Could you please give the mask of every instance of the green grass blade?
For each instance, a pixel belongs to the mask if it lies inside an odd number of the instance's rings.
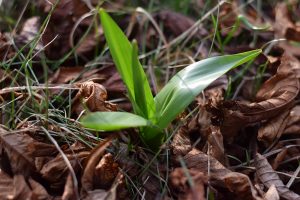
[[[100,131],[112,131],[124,129],[126,128],[141,127],[150,125],[150,122],[146,119],[140,116],[131,113],[125,112],[93,112],[95,113],[90,113],[87,115],[81,118],[81,123],[84,127]]]
[[[199,61],[185,68],[176,74],[168,83],[157,95],[155,99],[157,113],[157,125],[161,128],[166,128],[171,121],[175,119],[177,115],[183,111],[194,99],[199,93],[205,89],[208,85],[231,69],[240,65],[254,58],[261,53],[261,49],[255,50],[237,54],[214,57]]]
[[[118,71],[120,74],[128,90],[129,96],[134,108],[136,114],[138,114],[148,119],[153,119],[155,112],[155,104],[147,78],[137,56],[137,47],[134,49],[122,31],[109,15],[102,9],[100,9],[100,15],[101,21],[105,36],[107,42],[112,56]]]
[[[134,83],[134,88],[136,103],[140,111],[136,113],[154,122],[155,110],[155,106],[154,99],[152,95],[148,81],[145,73],[138,59],[138,49],[137,42],[134,40],[132,44],[132,75]]]

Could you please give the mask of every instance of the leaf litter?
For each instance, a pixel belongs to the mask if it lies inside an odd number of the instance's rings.
[[[167,199],[256,199],[300,199],[299,180],[299,128],[299,86],[300,69],[299,56],[299,13],[298,1],[272,2],[264,1],[259,4],[244,4],[240,1],[220,4],[218,13],[214,9],[214,5],[201,1],[187,5],[174,5],[164,9],[154,2],[155,9],[146,9],[148,5],[141,1],[135,5],[122,1],[106,2],[100,5],[98,1],[61,0],[56,4],[53,0],[30,2],[30,7],[26,7],[19,23],[11,33],[12,28],[0,29],[0,56],[1,60],[0,79],[0,199]],[[132,110],[124,85],[106,49],[103,30],[95,9],[101,6],[111,10],[116,20],[131,40],[136,38],[142,50],[141,59],[151,80],[151,88],[154,93],[181,67],[210,56],[233,53],[264,47],[264,54],[248,65],[231,71],[214,82],[168,127],[168,139],[155,155],[143,146],[135,128],[112,132],[85,130],[77,120],[85,113],[99,111],[113,112],[119,110]],[[206,10],[207,14],[212,10],[215,19],[207,17],[198,24],[199,10]],[[128,9],[130,5],[144,7],[145,13],[139,9]],[[47,15],[51,15],[49,22],[44,24]],[[185,36],[186,30],[193,30],[189,35]],[[58,142],[56,146],[49,137]]]

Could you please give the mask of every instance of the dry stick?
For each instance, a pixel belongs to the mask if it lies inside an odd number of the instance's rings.
[[[51,141],[55,146],[61,155],[67,166],[69,170],[72,177],[74,187],[75,195],[76,199],[79,200],[80,200],[78,190],[78,184],[75,172],[70,162],[67,157],[61,149],[56,141],[47,130],[43,127],[41,127],[44,131]]]

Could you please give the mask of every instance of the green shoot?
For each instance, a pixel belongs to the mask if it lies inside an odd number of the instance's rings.
[[[102,9],[100,9],[100,16],[103,29],[112,57],[121,76],[127,88],[130,100],[133,106],[134,114],[123,112],[102,112],[90,113],[81,119],[81,123],[86,127],[100,131],[111,131],[134,127],[140,127],[140,137],[145,144],[153,150],[157,150],[163,142],[165,137],[164,130],[195,98],[202,91],[211,83],[231,69],[252,60],[261,53],[261,49],[246,52],[232,55],[228,55],[208,58],[192,64],[177,73],[153,99],[149,84],[145,73],[138,59],[138,49],[136,41],[131,44],[128,40],[123,32],[107,13]]]

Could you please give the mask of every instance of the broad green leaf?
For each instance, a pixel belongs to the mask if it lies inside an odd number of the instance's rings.
[[[137,49],[138,48],[134,49],[122,31],[109,15],[102,9],[100,9],[100,17],[106,40],[110,49],[111,54],[115,63],[116,67],[122,78],[128,90],[129,96],[134,108],[135,113],[140,115],[150,120],[154,120],[155,112],[155,105],[153,96],[145,73],[138,59],[137,54]]]
[[[87,128],[88,128],[100,131],[108,131],[121,130],[121,129],[137,127],[148,126],[150,125],[150,122],[146,119],[140,116],[131,113],[125,112],[93,112],[95,113],[90,113],[85,116],[81,118],[81,124]]]
[[[257,49],[259,50],[255,50],[237,54],[214,57],[208,58],[192,64],[182,70],[175,75],[168,83],[157,95],[155,99],[157,115],[157,125],[161,128],[166,128],[171,121],[175,119],[177,115],[183,111],[194,99],[199,93],[205,89],[208,85],[231,69],[240,65],[254,58],[261,53],[261,49]]]

